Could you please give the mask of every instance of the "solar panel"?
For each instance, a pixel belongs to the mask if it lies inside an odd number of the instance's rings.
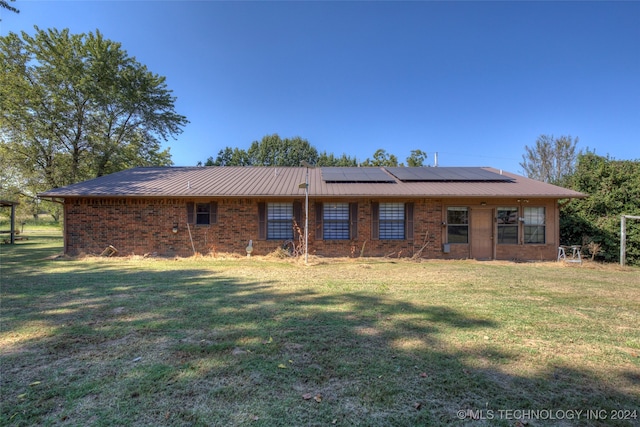
[[[490,181],[501,182],[506,182],[513,181],[512,178],[477,167],[386,167],[387,171],[393,175],[401,181],[426,182],[466,181],[467,182],[486,182]]]
[[[353,183],[395,183],[395,180],[382,169],[375,167],[321,167],[321,172],[323,181],[328,182]]]

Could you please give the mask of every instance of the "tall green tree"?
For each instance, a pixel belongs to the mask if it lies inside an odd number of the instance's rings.
[[[394,167],[398,166],[398,160],[396,156],[392,154],[387,153],[385,149],[377,149],[373,155],[373,159],[368,158],[363,162],[361,166],[385,166]]]
[[[530,178],[557,185],[561,185],[565,177],[572,175],[574,171],[577,157],[576,147],[579,139],[568,136],[563,136],[556,138],[551,135],[540,135],[533,147],[525,146],[525,153],[523,156],[523,161],[519,164],[523,169],[526,176]]]
[[[209,157],[203,166],[251,166],[249,155],[245,150],[237,148],[225,147],[225,149],[219,151],[219,152],[215,160],[213,157]]]
[[[410,156],[406,158],[408,167],[420,167],[424,166],[424,162],[427,158],[427,153],[419,149],[415,149],[417,150],[412,150]]]
[[[562,205],[560,220],[560,237],[563,244],[586,244],[593,242],[600,246],[598,258],[608,261],[619,261],[620,238],[620,215],[633,215],[640,216],[640,160],[615,160],[588,152],[579,155],[575,172],[568,181],[569,187],[590,196],[584,199],[577,199]],[[627,240],[627,259],[630,264],[640,265],[640,222],[628,221]]]
[[[289,138],[282,139],[277,133],[263,137],[261,141],[254,141],[247,151],[251,165],[258,166],[299,166],[302,160],[312,164],[316,164],[318,157],[318,151],[307,140],[299,137]]]
[[[251,145],[248,150],[238,148],[226,147],[219,151],[216,158],[209,157],[204,165],[207,166],[299,166],[303,160],[311,164],[316,164],[319,156],[317,150],[306,140],[299,137],[289,138],[282,138],[277,134],[265,135],[260,141],[254,141]]]
[[[24,32],[20,36],[14,33],[0,38],[0,136],[4,155],[10,156],[12,162],[20,167],[25,175],[35,173],[42,188],[54,188],[135,166],[171,165],[170,150],[162,150],[161,142],[180,133],[188,120],[174,111],[175,98],[167,87],[164,77],[154,74],[124,51],[119,43],[105,39],[100,32],[85,34],[71,34],[68,29],[60,31],[53,29],[45,31],[36,27],[35,35],[31,36]]]

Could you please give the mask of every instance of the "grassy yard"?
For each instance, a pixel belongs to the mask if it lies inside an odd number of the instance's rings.
[[[14,246],[0,245],[0,377],[1,425],[187,425],[192,426],[439,425],[544,426],[640,425],[640,269],[614,266],[460,261],[413,261],[382,259],[310,259],[309,267],[295,261],[266,258],[193,258],[189,259],[95,258],[73,259],[55,256],[61,252],[60,235],[40,230]]]

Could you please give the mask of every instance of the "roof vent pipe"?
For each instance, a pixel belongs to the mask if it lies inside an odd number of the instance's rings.
[[[438,167],[438,154],[436,151],[434,154],[434,167]]]

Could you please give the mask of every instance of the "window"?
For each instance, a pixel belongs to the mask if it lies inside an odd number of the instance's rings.
[[[497,233],[498,237],[497,240],[498,244],[518,244],[518,207],[499,207],[497,210]]]
[[[545,233],[546,229],[545,224],[545,207],[524,207],[524,240],[525,244],[545,244]]]
[[[371,236],[373,240],[382,239],[390,240],[393,239],[404,239],[409,240],[414,238],[414,202],[400,203],[386,203],[372,202],[371,207],[371,215],[372,221],[371,232]]]
[[[358,202],[352,202],[350,203],[315,203],[315,240],[345,240],[358,238],[358,223],[357,219],[358,215]]]
[[[447,207],[447,233],[448,243],[468,243],[469,225],[469,216],[467,207]]]
[[[323,210],[323,238],[329,240],[349,239],[350,235],[349,218],[350,220],[349,209],[349,203],[324,203]]]
[[[210,224],[210,211],[211,211],[209,203],[196,203],[196,225],[205,225]]]
[[[263,240],[269,239],[272,240],[284,240],[297,239],[301,233],[304,226],[301,221],[302,219],[302,205],[299,201],[274,203],[258,202],[258,239]],[[294,224],[298,226],[294,229]]]
[[[187,204],[187,216],[189,224],[204,225],[208,225],[213,224],[217,222],[217,202],[197,203],[191,202]]]
[[[293,238],[293,203],[267,203],[267,239],[273,239],[288,240]]]
[[[404,203],[379,203],[379,239],[405,239],[405,207]]]

